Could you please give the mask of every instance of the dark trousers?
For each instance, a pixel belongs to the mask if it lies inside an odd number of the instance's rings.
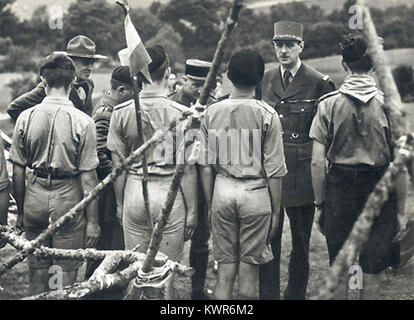
[[[110,184],[103,189],[99,195],[99,200],[98,204],[99,208],[99,225],[101,229],[100,237],[96,247],[99,250],[123,250],[125,249],[123,233],[122,227],[117,218],[116,215],[117,210],[115,194],[113,184]],[[86,273],[86,277],[89,278],[101,262],[90,261],[87,265]]]
[[[353,228],[355,223],[361,214],[369,196],[387,168],[357,169],[346,166],[333,165],[326,178],[326,193],[325,206],[323,216],[323,228],[327,241],[330,264],[334,263],[335,259],[349,236]],[[377,274],[394,265],[398,265],[400,257],[399,251],[400,244],[395,239],[399,228],[397,216],[397,196],[394,190],[389,195],[388,199],[384,204],[379,214],[374,220],[367,240],[359,254],[359,263],[364,273],[371,274]]]
[[[309,275],[309,245],[314,215],[314,204],[311,205],[285,208],[289,219],[292,238],[292,249],[289,266],[289,280],[284,295],[284,300],[303,300],[305,298]],[[281,242],[283,230],[284,212],[283,207],[280,212],[280,216],[279,225],[271,244],[274,257],[272,261],[260,266],[259,279],[259,291],[261,300],[280,300],[280,270]]]
[[[205,281],[208,263],[208,259],[209,249],[208,242],[210,235],[207,218],[207,209],[205,205],[204,201],[200,201],[198,208],[198,224],[191,241],[190,256],[190,266],[194,269],[195,273],[192,277],[192,289],[193,295],[204,291]]]

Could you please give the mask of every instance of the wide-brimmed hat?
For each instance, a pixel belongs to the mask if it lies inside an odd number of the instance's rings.
[[[54,52],[57,53],[66,53],[67,56],[72,57],[77,57],[95,59],[107,59],[105,55],[96,54],[96,45],[91,39],[87,37],[82,35],[78,35],[70,40],[67,46],[67,52]]]

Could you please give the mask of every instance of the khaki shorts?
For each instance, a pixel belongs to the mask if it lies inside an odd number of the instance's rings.
[[[125,245],[126,250],[130,250],[139,245],[139,252],[146,252],[149,245],[150,237],[150,230],[147,225],[147,221],[142,190],[142,176],[129,174],[127,180],[124,193],[123,222]],[[160,247],[160,251],[166,255],[172,260],[179,261],[182,259],[184,244],[184,233],[186,214],[186,207],[182,193],[178,192],[177,196],[163,233],[163,237]],[[166,201],[169,189],[173,176],[160,176],[150,175],[148,179],[148,189],[150,208],[154,226],[163,206]]]
[[[49,222],[54,222],[66,213],[82,199],[82,193],[79,178],[73,178],[61,180],[52,180],[50,186],[48,180],[31,175],[28,180],[25,194],[24,211],[24,220],[25,236],[27,240],[32,240],[38,237],[48,226]],[[85,214],[80,214],[45,241],[44,246],[62,249],[78,249],[84,247],[84,242],[86,221]],[[29,255],[28,260],[30,268],[35,269],[48,269],[51,265],[56,265],[61,267],[63,271],[75,271],[81,266],[81,262],[68,259],[48,259],[38,258],[33,255]]]
[[[273,259],[270,244],[268,239],[271,221],[271,205],[270,194],[266,183],[261,179],[236,179],[218,174],[216,178],[212,208],[212,220],[213,250],[215,260],[222,263],[234,263],[243,262],[249,264],[263,264]]]

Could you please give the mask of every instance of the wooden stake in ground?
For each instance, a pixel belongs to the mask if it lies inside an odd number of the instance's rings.
[[[349,236],[330,269],[325,284],[320,291],[317,299],[333,299],[335,291],[343,275],[347,272],[368,239],[370,230],[375,218],[379,215],[384,203],[388,198],[396,177],[406,166],[409,161],[412,161],[414,144],[412,139],[406,139],[405,148],[400,150],[397,156],[377,185],[365,204],[363,211],[357,220]],[[389,67],[386,62],[384,53],[382,47],[379,43],[377,34],[368,9],[364,5],[364,0],[359,0],[358,3],[364,10],[364,32],[368,42],[368,46],[381,87],[385,95],[385,103],[391,118],[392,133],[395,140],[406,132],[402,111],[401,100],[397,90]]]

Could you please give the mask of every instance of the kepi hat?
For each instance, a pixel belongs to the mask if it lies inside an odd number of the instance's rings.
[[[204,81],[206,80],[212,64],[211,62],[195,59],[190,59],[186,61],[186,68],[185,75],[190,79],[198,81]]]
[[[291,21],[279,21],[281,22],[276,22],[274,25],[274,35],[273,40],[284,40],[303,41],[303,25],[300,23],[295,22]]]

